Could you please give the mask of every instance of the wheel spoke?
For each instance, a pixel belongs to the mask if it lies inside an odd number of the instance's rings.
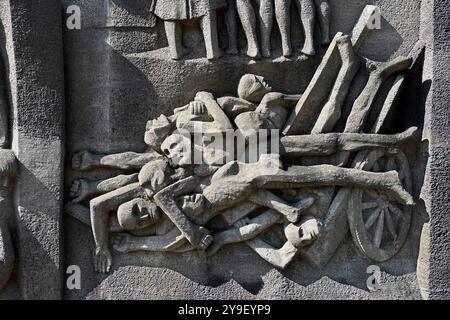
[[[395,170],[395,162],[393,158],[389,158],[386,165],[386,171],[390,171]]]
[[[381,209],[378,208],[371,214],[365,224],[366,231],[367,230],[369,230],[377,220],[381,212]]]
[[[364,210],[373,209],[377,207],[378,205],[378,203],[376,202],[364,202],[366,203],[362,203],[362,209]]]
[[[389,203],[389,210],[398,217],[402,217],[402,215],[403,215],[401,210],[391,203]]]
[[[368,189],[366,190],[367,194],[373,198],[378,198],[378,193],[375,191],[371,189]]]
[[[382,238],[384,227],[384,211],[381,211],[381,213],[378,219],[374,239],[374,245],[378,248],[380,248]]]
[[[379,161],[376,161],[373,166],[373,171],[378,172],[380,171],[380,166],[378,162]]]
[[[397,238],[396,230],[394,222],[390,213],[388,210],[385,210],[384,212],[387,228],[393,239],[395,241]]]

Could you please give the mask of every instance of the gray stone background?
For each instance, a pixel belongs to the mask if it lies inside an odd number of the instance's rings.
[[[89,228],[72,218],[62,214],[62,210],[54,209],[57,225],[42,221],[41,235],[31,231],[31,239],[41,239],[36,247],[26,245],[27,228],[22,228],[18,234],[19,246],[31,253],[37,247],[37,256],[33,259],[23,253],[16,274],[0,298],[31,298],[104,299],[162,299],[166,298],[207,299],[421,299],[416,272],[420,250],[419,269],[420,287],[432,297],[449,297],[450,268],[448,262],[450,230],[448,199],[449,173],[449,112],[447,71],[441,63],[449,58],[449,42],[444,38],[449,12],[444,0],[330,0],[333,14],[332,32],[350,32],[366,4],[374,4],[380,6],[383,17],[382,30],[371,31],[359,52],[370,59],[384,61],[402,54],[406,55],[419,38],[428,43],[422,72],[418,71],[407,85],[398,115],[386,130],[398,132],[410,125],[424,127],[424,138],[432,141],[430,161],[426,161],[429,151],[427,140],[417,146],[411,159],[418,187],[425,181],[425,190],[415,189],[415,195],[423,198],[415,210],[409,237],[401,252],[390,261],[379,265],[382,271],[382,290],[373,293],[367,290],[367,267],[373,263],[362,257],[353,245],[349,235],[325,269],[317,270],[298,257],[287,270],[280,272],[270,266],[244,245],[230,245],[208,260],[202,253],[116,255],[112,272],[106,276],[95,273],[92,264],[93,239]],[[29,55],[36,58],[54,59],[51,49],[63,53],[65,106],[65,152],[64,189],[66,193],[74,177],[100,178],[112,173],[105,171],[82,175],[70,169],[70,159],[74,152],[84,149],[100,152],[142,151],[145,121],[189,102],[197,91],[208,90],[218,96],[235,92],[238,80],[244,73],[251,72],[265,76],[275,90],[291,93],[303,92],[320,60],[320,56],[308,61],[275,62],[266,60],[252,64],[243,56],[225,58],[211,64],[205,58],[203,48],[194,46],[202,40],[196,23],[186,24],[185,42],[192,50],[184,61],[169,60],[164,33],[160,22],[155,28],[149,28],[148,0],[44,0],[39,3],[43,8],[26,3],[20,8],[20,0],[0,1],[0,15],[3,24],[9,72],[14,84],[10,93],[16,115],[34,97],[16,101],[21,96],[19,63],[23,58],[11,44],[18,42],[26,48],[26,23],[32,21],[31,16],[24,20],[22,29],[17,24],[23,13],[38,11],[48,15],[36,20],[60,30],[66,6],[78,4],[82,11],[82,29],[78,31],[63,30],[63,36],[55,31],[56,45],[38,53],[37,42],[45,40],[45,35],[34,35]],[[80,265],[82,272],[82,290],[64,290],[64,265]],[[23,153],[33,148],[20,141],[21,133],[33,130],[22,130],[20,121],[14,123],[15,148]],[[61,143],[46,150],[38,145],[35,152],[44,159],[62,148]],[[43,66],[56,66],[55,79],[62,75],[62,64],[56,53],[56,62],[42,60]],[[294,18],[294,46],[298,51],[302,39],[298,20]],[[55,256],[52,271],[38,265],[46,254]],[[430,233],[425,232],[420,246],[422,226],[428,220],[425,205],[431,213]],[[53,139],[36,134],[29,140],[49,142]],[[23,156],[32,167],[36,166],[32,151],[30,156]],[[44,87],[42,78],[32,75],[37,87]],[[275,26],[273,48],[280,48]],[[40,177],[38,169],[31,171],[38,181],[49,179]],[[42,219],[36,215],[37,222],[28,224],[35,228]],[[221,39],[226,44],[225,32],[221,29]],[[48,292],[48,287],[57,288],[54,294]],[[48,128],[59,121],[50,119]],[[64,107],[64,103],[54,102],[54,106]],[[54,115],[64,114],[55,108]],[[49,26],[42,26],[41,32],[48,30]],[[21,186],[19,191],[25,193],[27,188]],[[281,53],[275,49],[274,56],[278,57]],[[14,35],[21,30],[25,36]],[[58,238],[50,241],[45,236]],[[19,218],[28,215],[18,213]],[[61,221],[65,229],[60,230]]]

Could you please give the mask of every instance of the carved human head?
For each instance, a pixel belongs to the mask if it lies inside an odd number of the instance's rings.
[[[160,221],[162,214],[160,209],[151,201],[140,198],[136,198],[119,206],[117,213],[118,221],[120,226],[126,231],[134,231],[146,228],[151,226]]]
[[[192,143],[191,139],[183,135],[177,134],[172,134],[164,140],[161,146],[162,151],[169,159],[171,165],[175,167],[184,167],[192,165]]]
[[[170,166],[167,161],[163,160],[156,160],[148,163],[141,169],[138,175],[138,179],[140,184],[146,191],[149,196],[152,196],[170,184],[171,180],[172,170]]]
[[[162,115],[155,119],[151,120],[147,122],[144,140],[147,145],[159,152],[161,144],[167,136],[171,133],[172,129],[172,123],[166,116]]]
[[[15,155],[12,150],[6,149],[0,149],[0,197],[4,198],[8,196],[12,188],[13,183],[17,173],[17,166],[18,168],[17,161]]]
[[[271,92],[272,88],[267,84],[262,76],[258,76],[253,74],[245,74],[240,80],[238,87],[238,97],[247,101],[255,103],[259,103],[267,93]]]

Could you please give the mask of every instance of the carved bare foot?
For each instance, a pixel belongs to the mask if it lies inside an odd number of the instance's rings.
[[[89,195],[89,185],[87,181],[83,179],[78,179],[74,180],[70,189],[70,196],[72,199],[72,203],[79,203],[86,199]]]
[[[259,59],[260,57],[260,53],[258,47],[249,45],[247,51],[247,56],[253,59]]]
[[[108,248],[103,249],[101,248],[97,248],[94,257],[94,267],[95,271],[102,273],[108,273],[110,270],[112,263],[112,256]]]
[[[290,57],[292,54],[292,49],[290,45],[284,44],[283,45],[283,50],[282,48],[283,54],[283,56],[286,57]]]
[[[132,237],[128,234],[124,233],[118,233],[120,234],[115,234],[113,237],[113,249],[119,252],[126,253],[130,252],[131,248],[131,243],[130,238]]]
[[[91,169],[97,165],[98,165],[97,156],[86,150],[74,154],[72,160],[72,168],[75,170],[83,171]]]
[[[303,49],[300,51],[304,54],[308,56],[315,56],[316,54],[315,48],[314,47],[312,43],[306,42],[305,43]]]

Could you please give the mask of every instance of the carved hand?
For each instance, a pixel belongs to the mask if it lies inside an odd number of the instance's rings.
[[[94,269],[98,272],[104,273],[108,273],[112,264],[112,256],[108,248],[97,248],[94,257]]]

